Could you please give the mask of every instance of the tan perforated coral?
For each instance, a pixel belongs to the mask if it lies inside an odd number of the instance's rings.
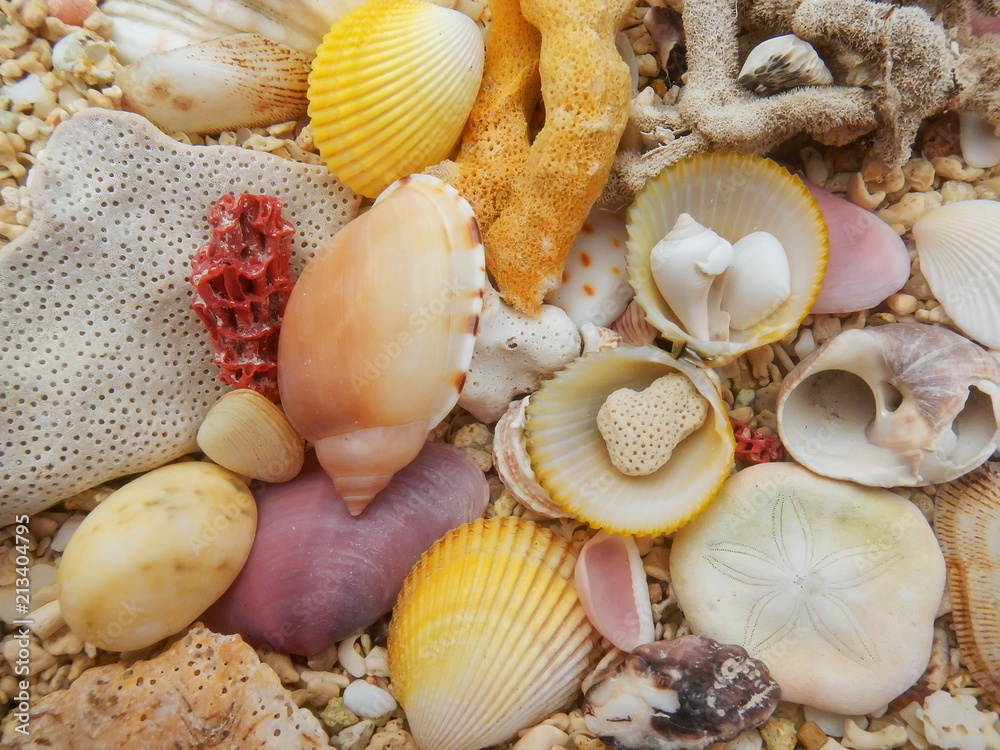
[[[256,653],[237,636],[219,636],[197,624],[186,636],[156,658],[131,664],[116,663],[86,670],[68,689],[54,692],[32,703],[30,733],[24,736],[15,731],[16,722],[8,722],[0,744],[6,748],[40,747],[39,739],[44,738],[46,747],[83,748],[241,748],[328,748],[328,739],[318,719],[307,709],[298,708],[272,668],[261,664]]]
[[[208,212],[221,194],[247,192],[275,195],[285,203],[284,215],[294,226],[292,270],[295,277],[317,248],[357,213],[360,200],[319,166],[299,164],[268,154],[232,147],[192,147],[177,143],[134,114],[89,109],[57,127],[28,179],[35,216],[27,231],[0,251],[0,370],[0,410],[4,432],[0,458],[0,526],[11,521],[15,513],[33,513],[106,480],[154,468],[197,448],[195,436],[203,415],[228,387],[221,383],[208,334],[191,309],[190,263],[193,253],[209,237]]]
[[[670,374],[660,377],[640,392],[625,388],[614,391],[607,398],[598,413],[597,424],[608,450],[611,461],[618,470],[630,476],[644,476],[652,473],[665,464],[681,441],[704,423],[707,417],[709,405],[688,378],[680,374]]]

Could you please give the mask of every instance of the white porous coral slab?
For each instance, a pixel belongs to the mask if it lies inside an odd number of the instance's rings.
[[[0,250],[0,364],[3,372],[0,405],[4,435],[0,459],[0,526],[10,522],[16,513],[35,513],[72,494],[116,477],[151,469],[196,449],[195,435],[205,412],[228,387],[219,381],[209,335],[191,309],[190,259],[209,236],[208,211],[222,194],[247,192],[274,195],[284,201],[283,215],[295,226],[292,269],[295,277],[321,244],[356,214],[361,200],[321,168],[235,147],[192,147],[176,143],[137,115],[89,108],[57,127],[28,179],[35,216],[24,234]]]

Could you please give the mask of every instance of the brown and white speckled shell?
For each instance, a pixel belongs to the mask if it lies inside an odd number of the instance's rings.
[[[935,530],[944,554],[953,610],[953,625],[966,663],[979,685],[991,692],[995,700],[1000,700],[1000,464],[988,463],[976,471],[946,485],[939,486],[936,498]]]

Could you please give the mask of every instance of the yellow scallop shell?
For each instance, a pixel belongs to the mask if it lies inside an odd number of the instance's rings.
[[[799,325],[815,301],[825,274],[829,247],[827,228],[817,203],[801,180],[768,158],[737,153],[717,152],[700,154],[668,167],[647,182],[628,211],[627,266],[636,301],[646,313],[646,320],[670,340],[683,342],[712,366],[724,365],[742,353],[782,338]],[[791,296],[760,322],[745,330],[732,330],[729,341],[701,340],[685,331],[679,318],[658,289],[650,269],[650,255],[655,245],[671,230],[681,213],[687,213],[698,222],[732,243],[755,231],[769,232],[780,242],[788,257],[791,276]]]
[[[593,665],[598,638],[584,612],[573,583],[576,556],[568,543],[533,522],[510,517],[476,521],[457,528],[435,543],[409,573],[394,610],[389,633],[389,667],[396,697],[403,707],[417,745],[428,750],[475,750],[502,742],[566,704],[577,695],[583,678]]]
[[[476,23],[463,13],[422,0],[369,0],[339,20],[325,36],[318,49],[309,80],[308,96],[313,138],[331,171],[347,186],[372,199],[393,181],[445,159],[456,145],[477,94],[482,77],[485,52],[481,33]]]
[[[624,346],[583,355],[543,383],[531,397],[525,412],[525,434],[527,450],[536,481],[549,492],[554,503],[567,513],[591,525],[618,534],[654,535],[672,532],[693,518],[711,501],[734,465],[735,442],[714,372],[682,359],[675,359],[659,348]],[[667,463],[646,476],[629,476],[615,469],[596,421],[598,412],[609,395],[622,387],[642,391],[661,376],[673,373],[685,375],[710,406],[705,422],[677,446]]]

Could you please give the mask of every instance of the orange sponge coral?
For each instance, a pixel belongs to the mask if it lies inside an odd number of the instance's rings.
[[[607,180],[628,115],[631,90],[629,71],[615,48],[614,38],[634,0],[522,0],[519,14],[516,0],[495,0],[490,4],[493,15],[483,85],[464,135],[453,183],[473,206],[484,233],[487,265],[504,300],[517,310],[537,316],[545,293],[559,285],[568,252],[588,213]],[[538,79],[545,108],[545,125],[531,143],[529,120],[538,101]]]

